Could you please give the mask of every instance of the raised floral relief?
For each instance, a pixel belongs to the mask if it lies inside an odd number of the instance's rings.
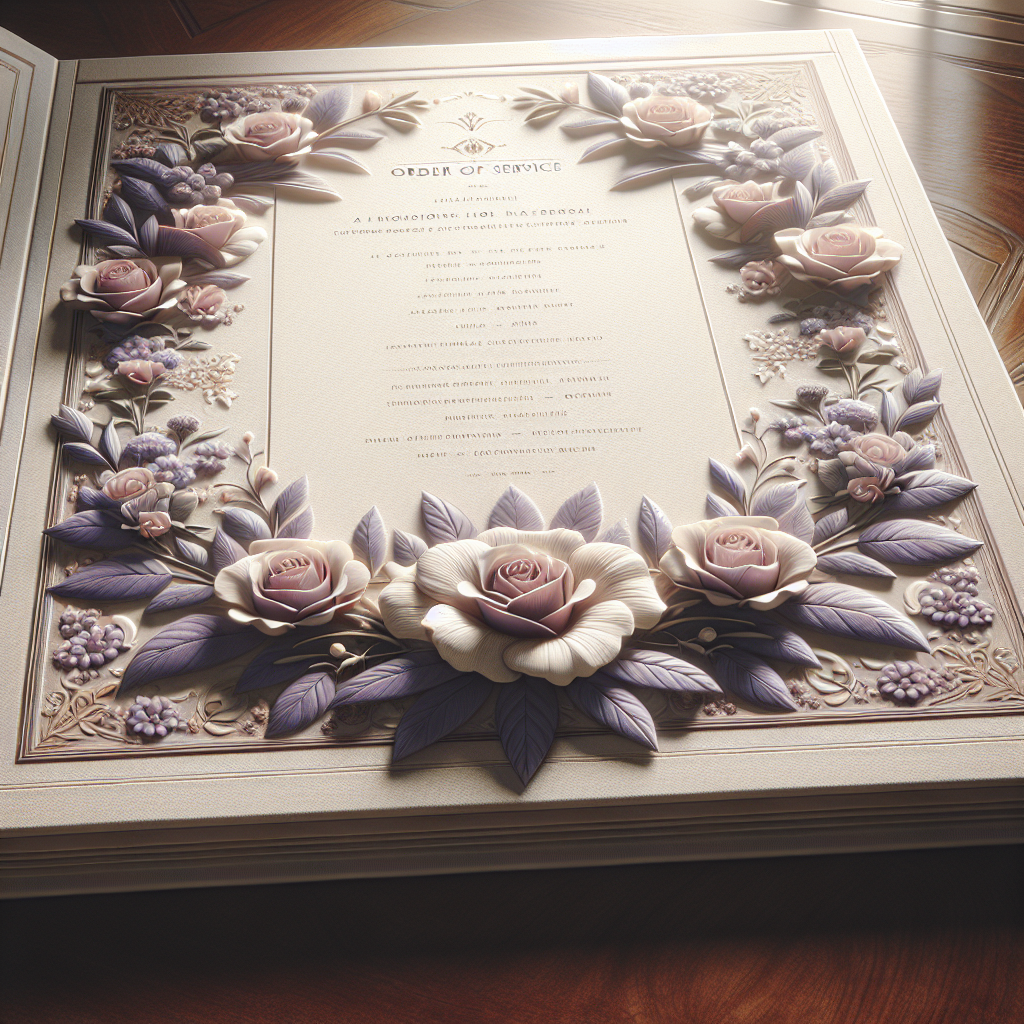
[[[545,514],[522,490],[510,485],[479,527],[462,510],[430,492],[421,495],[422,535],[389,529],[375,506],[342,538],[318,533],[306,478],[280,483],[251,434],[204,426],[192,407],[232,406],[236,355],[213,352],[184,325],[219,328],[240,311],[227,292],[248,279],[233,270],[267,240],[258,213],[296,188],[326,199],[336,193],[304,168],[319,157],[355,173],[367,171],[350,153],[385,138],[350,125],[370,117],[406,131],[425,101],[368,90],[353,107],[350,88],[236,87],[193,94],[189,114],[170,100],[125,100],[118,115],[133,134],[118,147],[101,219],[78,221],[105,258],[77,269],[61,296],[97,328],[81,407],[63,406],[51,420],[72,473],[71,512],[45,531],[74,555],[49,593],[59,607],[38,749],[49,752],[92,745],[171,751],[202,741],[344,743],[363,734],[388,738],[395,763],[446,737],[487,724],[523,786],[538,772],[563,721],[612,732],[650,751],[658,748],[658,721],[807,715],[916,714],[961,702],[1024,703],[1024,685],[1014,653],[990,639],[998,615],[974,560],[983,543],[963,533],[954,512],[976,484],[944,469],[932,422],[941,408],[941,371],[910,366],[887,322],[878,289],[900,260],[901,247],[850,213],[870,183],[842,181],[811,118],[756,77],[689,71],[611,78],[591,73],[585,87],[524,88],[517,104],[537,127],[572,111],[584,118],[561,124],[569,136],[609,135],[581,152],[582,163],[621,152],[638,160],[612,188],[635,188],[698,171],[713,174],[688,186],[693,224],[719,248],[714,262],[739,272],[728,290],[751,304],[781,296],[764,329],[753,320],[747,338],[762,383],[780,379],[794,361],[814,376],[773,399],[775,417],[751,409],[739,453],[711,452],[704,519],[675,525],[655,501],[639,494],[635,529],[607,523],[599,486],[591,483]]]

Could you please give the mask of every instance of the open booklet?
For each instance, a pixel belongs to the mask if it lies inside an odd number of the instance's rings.
[[[20,301],[4,309],[3,554],[3,860],[11,894],[342,875],[1007,840],[1015,836],[1024,687],[1022,411],[851,33],[810,33],[56,62],[7,37],[8,162],[0,184],[7,220],[3,280]]]

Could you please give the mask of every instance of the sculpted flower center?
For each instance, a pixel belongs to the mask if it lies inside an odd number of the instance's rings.
[[[830,256],[865,256],[870,254],[871,249],[868,244],[870,236],[865,237],[862,233],[846,228],[839,227],[825,230],[811,242],[810,250],[813,254]]]
[[[130,261],[120,261],[104,267],[98,276],[98,283],[101,288],[115,292],[132,291],[148,287],[151,282],[149,277],[144,270]]]
[[[518,559],[501,566],[498,571],[503,578],[520,582],[532,582],[540,577],[542,570],[540,564],[533,560]]]
[[[201,228],[214,224],[232,220],[231,214],[224,210],[214,208],[201,211],[193,211],[189,219],[189,226],[196,228]]]
[[[312,564],[310,559],[301,555],[287,555],[279,558],[271,563],[270,570],[270,575],[275,575],[285,573],[298,568],[306,568]]]
[[[763,545],[757,532],[739,529],[733,529],[708,536],[708,559],[716,564],[733,567],[743,565],[766,565]]]
[[[680,104],[667,100],[653,103],[649,108],[646,115],[649,119],[662,121],[669,120],[683,120],[688,119]]]

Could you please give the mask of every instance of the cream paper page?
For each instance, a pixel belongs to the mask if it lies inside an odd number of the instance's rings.
[[[284,480],[308,472],[319,535],[343,535],[375,503],[390,526],[420,532],[419,493],[428,490],[461,508],[481,529],[497,497],[511,483],[532,496],[548,520],[566,496],[595,481],[604,499],[606,525],[621,519],[633,523],[646,490],[681,522],[701,518],[707,453],[736,451],[737,433],[672,185],[666,182],[640,192],[609,192],[606,178],[579,161],[580,141],[524,124],[522,114],[498,98],[524,82],[469,80],[478,93],[443,100],[452,82],[412,83],[430,103],[421,127],[357,155],[371,175],[316,168],[345,198],[336,204],[292,198],[277,205],[274,239],[273,325],[270,384],[270,461]]]

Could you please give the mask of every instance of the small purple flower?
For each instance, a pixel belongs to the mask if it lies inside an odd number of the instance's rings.
[[[115,371],[120,363],[142,360],[161,363],[167,370],[173,370],[181,364],[182,358],[175,350],[166,349],[164,340],[160,338],[150,338],[134,335],[125,339],[117,346],[110,350],[104,359],[104,366]]]
[[[193,457],[188,461],[197,476],[212,476],[223,471],[226,467],[226,461],[230,456],[233,450],[227,444],[209,441],[196,446]]]
[[[182,414],[170,418],[167,423],[167,428],[175,434],[179,439],[183,440],[198,430],[201,425],[200,419],[194,415]]]
[[[137,735],[143,740],[155,740],[163,738],[173,731],[184,731],[188,725],[181,716],[178,707],[169,699],[159,696],[152,697],[140,696],[129,708],[126,720],[126,732],[130,735]]]
[[[152,432],[146,432],[131,439],[125,444],[121,456],[120,465],[124,467],[133,466],[142,466],[148,463],[155,462],[159,457],[177,454],[177,445],[175,441],[163,434]]]
[[[868,403],[853,399],[842,399],[825,409],[825,416],[827,420],[856,428],[862,431],[869,431],[878,423],[878,414],[875,408]]]
[[[195,480],[196,472],[194,468],[176,455],[165,455],[157,458],[146,467],[151,471],[158,482],[169,482],[178,490],[185,488]]]
[[[125,632],[120,627],[112,624],[100,625],[98,619],[100,613],[94,609],[85,610],[69,607],[60,617],[60,631],[63,641],[52,653],[53,664],[66,671],[77,669],[96,669],[115,659],[125,647]]]
[[[791,446],[796,446],[815,436],[799,416],[783,416],[770,425],[771,429],[781,434],[784,443]]]
[[[853,430],[847,425],[835,422],[830,422],[814,433],[810,442],[810,449],[817,454],[826,458],[836,458],[843,446],[856,436]]]

